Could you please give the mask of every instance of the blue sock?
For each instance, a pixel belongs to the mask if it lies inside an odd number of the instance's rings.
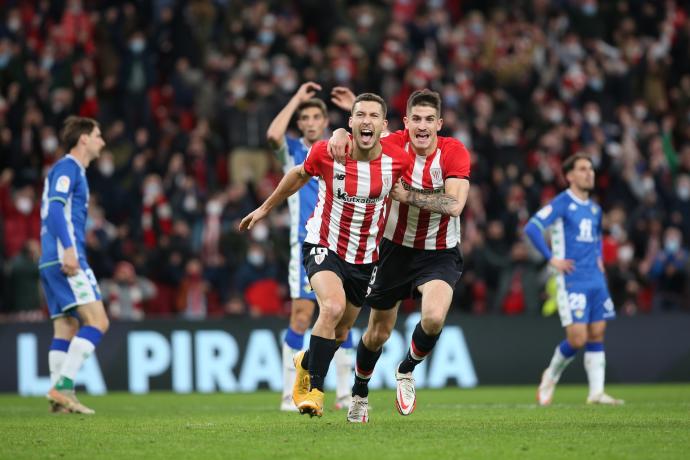
[[[293,349],[297,350],[301,350],[303,346],[304,342],[304,334],[299,334],[293,330],[289,326],[286,332],[284,341],[287,345]]]
[[[96,347],[100,342],[104,334],[98,329],[94,327],[90,326],[83,326],[78,330],[77,336],[89,341]]]
[[[69,347],[70,341],[65,339],[55,338],[53,338],[49,350],[51,350],[67,352]]]
[[[350,331],[346,339],[340,346],[340,348],[345,349],[352,349],[353,347],[352,332]]]
[[[604,343],[602,342],[587,342],[586,345],[585,350],[588,352],[603,352],[604,350]]]
[[[561,353],[564,357],[569,358],[573,356],[577,353],[578,350],[571,347],[567,340],[564,340],[560,343],[559,348]]]

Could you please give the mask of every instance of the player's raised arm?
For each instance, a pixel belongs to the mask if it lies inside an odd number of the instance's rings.
[[[350,112],[356,98],[353,92],[349,88],[341,86],[337,86],[332,89],[331,94],[331,102],[341,109],[347,112]]]
[[[264,218],[274,207],[282,202],[301,188],[311,179],[311,175],[306,172],[303,165],[296,166],[286,173],[274,191],[265,201],[261,206],[241,220],[238,230],[243,231],[251,229],[257,222]]]
[[[317,91],[321,90],[321,86],[314,82],[309,81],[301,85],[298,90],[284,107],[273,120],[269,126],[266,134],[269,145],[273,150],[278,152],[284,144],[284,139],[287,128],[293,115],[301,103],[313,98]],[[280,160],[285,164],[285,159],[279,155]]]

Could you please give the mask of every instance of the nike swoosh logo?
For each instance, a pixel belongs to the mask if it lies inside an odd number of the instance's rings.
[[[409,405],[405,405],[400,389],[398,389],[398,398],[401,408],[405,411],[408,409]]]

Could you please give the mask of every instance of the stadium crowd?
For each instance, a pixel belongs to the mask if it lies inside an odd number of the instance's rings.
[[[108,146],[87,173],[91,189],[87,243],[90,264],[99,280],[112,318],[133,319],[158,315],[203,318],[211,316],[285,314],[287,302],[288,217],[286,208],[246,236],[237,232],[238,221],[268,196],[283,174],[268,147],[265,134],[268,124],[304,80],[318,81],[324,88],[323,99],[335,85],[379,93],[389,102],[389,128],[400,129],[409,93],[428,86],[443,97],[443,135],[461,139],[472,153],[472,189],[462,218],[465,271],[453,299],[456,309],[474,313],[537,314],[554,302],[545,263],[525,241],[521,228],[531,214],[566,186],[559,170],[562,159],[578,151],[591,155],[597,170],[596,198],[605,210],[603,255],[613,299],[620,314],[690,309],[690,4],[681,1],[495,0],[264,1],[260,0],[52,1],[3,1],[0,34],[0,263],[4,282],[0,284],[0,314],[6,319],[44,319],[38,281],[40,201],[46,169],[63,154],[58,129],[69,114],[98,118]],[[331,128],[345,127],[348,115],[329,103]]]

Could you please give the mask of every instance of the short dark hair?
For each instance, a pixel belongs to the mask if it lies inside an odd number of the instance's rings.
[[[365,101],[369,101],[376,102],[380,104],[382,108],[383,118],[385,119],[387,115],[387,107],[385,102],[382,97],[376,94],[372,93],[362,93],[356,97],[353,103],[352,112],[354,111],[354,107],[357,103]]]
[[[99,123],[95,120],[90,118],[75,116],[70,116],[64,122],[60,137],[64,147],[69,151],[76,146],[81,135],[85,134],[89,135],[95,128],[100,127]]]
[[[580,160],[588,160],[593,167],[593,162],[591,158],[587,155],[583,153],[576,153],[567,158],[563,161],[562,168],[562,172],[564,177],[571,171],[575,168],[575,164]]]
[[[316,108],[320,110],[325,117],[327,117],[327,108],[325,103],[320,99],[316,98],[312,98],[302,102],[298,105],[297,110],[298,118],[301,114],[301,111],[308,108]]]
[[[441,113],[441,98],[438,92],[427,89],[415,90],[410,96],[407,101],[406,111],[409,113],[412,107],[419,106],[424,106],[436,109],[438,117]]]

